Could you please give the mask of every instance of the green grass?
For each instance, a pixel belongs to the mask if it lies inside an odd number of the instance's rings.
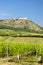
[[[41,37],[42,36],[43,38],[43,34],[41,34],[31,33],[27,31],[22,31],[14,30],[4,29],[0,29],[0,36],[17,36],[18,37],[19,36],[24,37],[22,36],[26,37],[24,36],[28,37],[31,36],[29,37],[36,36],[39,37],[37,36]]]
[[[7,29],[0,29],[0,36],[14,36],[18,34],[16,31]]]

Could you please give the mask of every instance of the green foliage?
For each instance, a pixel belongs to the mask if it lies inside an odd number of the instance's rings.
[[[36,50],[36,44],[25,44],[21,43],[23,44],[19,43],[8,43],[8,50],[9,56],[15,56],[13,55],[18,54],[27,53],[31,51],[35,52]],[[0,52],[1,54],[5,53],[6,55],[6,45],[7,44],[4,43],[0,44]],[[43,48],[41,54],[40,52],[40,48],[38,46],[38,55],[42,54],[41,55],[43,54]]]
[[[24,30],[25,31],[21,30],[16,30],[18,29],[14,30],[4,29],[0,29],[0,36],[15,36],[20,37],[18,36],[22,37],[26,37],[24,36],[29,37],[29,36],[32,37],[36,37],[34,36],[39,37],[43,37],[43,34],[39,34],[28,32],[27,32]],[[32,31],[32,30],[31,29],[31,31]]]
[[[4,43],[0,43],[0,57],[3,56],[3,57],[6,56],[6,43],[2,44]]]
[[[31,51],[36,52],[37,44],[36,43],[38,43],[38,49],[37,50],[38,50],[38,55],[43,55],[43,44],[42,44],[43,42],[41,43],[41,41],[43,41],[43,38],[39,38],[37,39],[37,38],[31,38],[31,37],[27,37],[26,39],[25,37],[0,37],[0,58],[1,56],[6,56],[6,51],[7,49],[6,49],[6,46],[8,44],[8,53],[9,53],[9,56],[13,56],[17,54],[23,54],[23,53],[27,53]],[[8,39],[8,42],[5,41]],[[40,52],[40,48],[41,48],[41,52]],[[41,43],[41,44],[40,43]]]
[[[31,51],[35,51],[36,47],[34,46],[36,45],[26,44],[21,43],[23,44],[19,43],[9,43],[9,55],[12,55],[25,53]],[[33,47],[33,48],[32,49],[32,47]]]
[[[10,56],[12,55],[25,53],[31,51],[35,51],[36,47],[36,45],[30,44],[25,44],[21,43],[23,44],[19,43],[8,43],[8,52]],[[6,53],[7,49],[6,48],[6,44],[5,43],[1,43],[0,46],[0,52],[1,54]]]

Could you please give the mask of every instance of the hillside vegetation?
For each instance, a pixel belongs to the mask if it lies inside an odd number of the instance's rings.
[[[0,20],[0,35],[4,35],[2,36],[6,35],[13,36],[29,36],[38,34],[38,35],[42,34],[41,37],[43,34],[43,28],[36,24],[34,22],[27,19],[21,19],[17,18],[19,19],[12,19]],[[4,30],[4,34],[3,32]],[[32,33],[32,34],[31,35],[31,33]]]

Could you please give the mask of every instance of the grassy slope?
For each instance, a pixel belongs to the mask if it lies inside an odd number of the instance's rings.
[[[43,34],[31,33],[32,32],[22,31],[18,31],[6,29],[0,29],[0,36],[11,36],[15,37],[13,36],[19,37],[17,36],[24,37],[36,37],[34,36],[39,37],[43,37]]]
[[[21,32],[23,31],[24,32],[37,33],[43,33],[43,31],[42,27],[41,27],[33,22],[29,20],[21,19],[22,20],[18,19],[13,20],[15,19],[10,19],[8,20],[0,20],[0,29],[6,29],[13,30]]]

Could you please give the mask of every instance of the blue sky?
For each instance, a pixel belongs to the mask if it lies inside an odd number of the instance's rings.
[[[23,17],[27,17],[28,19],[33,21],[41,26],[43,26],[43,0],[0,0],[0,19],[5,19],[14,18]]]

